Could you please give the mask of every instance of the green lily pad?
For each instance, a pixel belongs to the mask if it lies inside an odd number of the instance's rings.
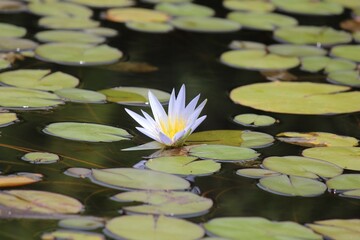
[[[256,151],[249,148],[221,145],[217,145],[213,144],[215,145],[205,145],[195,146],[190,149],[189,154],[189,155],[197,157],[204,159],[212,159],[225,162],[228,161],[242,161],[253,160],[257,158],[260,154],[256,152]]]
[[[148,104],[148,92],[151,91],[157,98],[160,102],[167,102],[170,98],[170,94],[166,92],[160,90],[154,89],[135,87],[118,87],[114,88],[106,89],[99,91],[99,92],[105,95],[106,95],[107,99],[109,102],[113,102],[125,104],[132,104],[139,105]]]
[[[232,12],[227,15],[227,18],[240,24],[245,28],[260,30],[264,30],[271,31],[280,27],[284,27],[293,26],[297,25],[298,23],[296,19],[289,16],[273,13],[260,13],[250,12],[251,13],[244,12]]]
[[[213,16],[216,12],[214,10],[208,7],[201,5],[186,2],[186,3],[177,4],[171,3],[163,3],[157,4],[154,9],[166,13],[172,16],[178,17],[187,16],[209,17]]]
[[[78,178],[83,178],[90,177],[92,172],[91,170],[86,168],[72,167],[73,168],[69,168],[63,173],[69,176],[75,177]]]
[[[181,190],[188,189],[190,186],[189,182],[182,178],[177,176],[166,173],[149,170],[128,168],[111,168],[107,169],[92,169],[92,176],[91,180],[96,183],[102,185],[109,187],[118,189],[157,190]]]
[[[143,2],[152,4],[167,3],[177,3],[179,4],[184,3],[191,2],[191,0],[140,0]]]
[[[275,44],[268,46],[268,50],[272,53],[277,54],[283,56],[295,57],[316,56],[320,56],[328,54],[326,53],[328,52],[324,49],[313,46],[304,45],[286,44]]]
[[[239,124],[246,126],[256,127],[260,127],[273,125],[276,121],[277,120],[269,116],[264,115],[252,114],[239,114],[241,115],[237,115],[234,117],[234,121]]]
[[[276,135],[278,140],[292,144],[308,147],[332,147],[337,146],[339,147],[344,146],[348,146],[350,147],[358,145],[358,139],[351,137],[346,136],[342,136],[330,133],[324,132],[310,132],[306,133],[292,132],[283,132]]]
[[[74,87],[79,84],[79,80],[71,75],[60,72],[51,73],[51,70],[41,70],[37,69],[32,70],[28,69],[24,69],[22,70],[18,70],[5,72],[0,74],[0,82],[8,85],[13,86],[24,88],[36,89],[41,90],[52,91],[64,88],[69,88]]]
[[[11,63],[7,60],[5,59],[1,59],[0,57],[0,70],[4,69],[9,68],[11,67]]]
[[[240,169],[236,171],[236,174],[244,177],[253,178],[257,179],[260,178],[272,176],[277,176],[281,174],[278,172],[272,171],[267,169],[251,168],[246,168],[244,169]]]
[[[275,194],[295,197],[293,196],[312,197],[317,196],[323,194],[327,188],[325,184],[319,181],[312,179],[294,176],[280,175],[278,176],[274,176],[262,178],[259,181],[258,186],[264,190]]]
[[[170,16],[162,12],[144,8],[131,7],[129,8],[116,8],[110,9],[106,11],[106,19],[110,21],[117,22],[130,22],[134,21],[139,22],[158,22],[156,23],[166,22],[169,20]]]
[[[330,2],[337,3],[343,5],[343,6],[351,9],[355,8],[360,7],[360,2],[356,0],[325,0],[326,2]]]
[[[86,7],[71,3],[54,1],[54,2],[36,2],[31,3],[28,5],[28,9],[31,13],[42,16],[68,17],[72,17],[71,18],[75,17],[90,18],[93,14],[92,10]]]
[[[265,49],[266,47],[266,45],[262,43],[259,42],[245,41],[234,40],[229,44],[229,48],[234,50],[238,50],[255,49]]]
[[[246,0],[242,1],[234,0],[225,0],[227,1],[223,1],[223,6],[227,9],[237,11],[256,12],[271,12],[276,9],[275,8],[274,4],[270,2],[258,0],[254,1],[255,0]]]
[[[68,0],[71,1],[71,2],[79,4],[84,5],[95,8],[103,8],[122,7],[126,7],[131,6],[135,4],[133,0]]]
[[[35,49],[38,45],[38,44],[33,41],[27,39],[15,38],[4,37],[0,37],[0,51],[3,52],[18,52]]]
[[[318,1],[308,0],[297,1],[277,0],[272,0],[272,1],[276,6],[279,10],[286,12],[299,14],[314,15],[320,15],[324,16],[333,15],[338,15],[342,13],[344,9],[343,8],[340,4],[335,3]]]
[[[360,111],[360,92],[353,91],[349,91],[349,87],[307,82],[271,82],[269,83],[258,83],[239,87],[232,90],[230,94],[231,100],[239,104],[270,112],[298,114],[335,114],[355,112]]]
[[[336,30],[330,27],[305,26],[294,26],[292,27],[286,27],[278,29],[274,32],[274,38],[279,41],[291,43],[296,44],[306,44],[323,45],[327,45],[325,46],[331,45],[351,42],[352,37],[348,32]]]
[[[330,72],[328,76],[327,75],[327,80],[332,83],[338,84],[355,87],[360,87],[360,75],[359,71],[353,70],[347,71],[336,71]]]
[[[334,164],[324,161],[308,158],[296,156],[285,156],[281,157],[271,157],[265,158],[262,164],[264,167],[270,170],[282,173],[287,175],[296,176],[315,179],[322,178],[329,178],[334,177],[340,175],[343,171],[343,169]]]
[[[353,33],[353,37],[356,42],[360,42],[360,31],[357,31]]]
[[[307,224],[307,226],[316,232],[323,235],[328,239],[344,240],[355,239],[359,239],[360,237],[360,232],[358,227],[360,223],[360,219],[331,219],[329,220],[317,221],[313,224]]]
[[[42,27],[53,29],[74,30],[80,29],[79,30],[86,28],[92,28],[97,27],[101,24],[97,21],[95,21],[87,18],[79,17],[72,17],[72,18],[61,16],[62,17],[58,16],[54,17],[44,17],[39,20],[38,24]]]
[[[60,104],[63,104],[63,102],[57,95],[43,91],[27,89],[23,88],[7,87],[0,87],[0,106],[7,108],[18,108],[26,110],[32,110],[46,108],[53,107]]]
[[[325,72],[328,73],[340,71],[351,70],[355,69],[357,65],[353,62],[348,60],[342,59],[336,59],[330,58],[323,56],[311,56],[309,57],[305,57],[301,59],[302,64],[301,69],[305,71],[314,72],[316,72],[324,69]]]
[[[342,58],[347,59],[353,61],[360,62],[360,46],[358,45],[341,45],[332,48],[330,54],[333,56]]]
[[[211,174],[220,170],[221,165],[212,160],[200,160],[196,161],[197,159],[196,157],[178,156],[174,156],[172,157],[163,157],[151,159],[146,162],[146,167],[152,170],[164,172],[173,174],[184,175],[186,176],[191,175],[199,176]]]
[[[0,111],[0,127],[4,127],[9,125],[17,121],[18,121],[18,119],[16,113],[6,112]]]
[[[204,234],[204,230],[199,226],[193,223],[180,219],[173,218],[160,215],[161,216],[145,215],[134,215],[130,216],[123,216],[114,218],[109,221],[106,225],[106,233],[112,237],[125,239],[140,240],[146,239],[149,240],[158,240],[181,239],[193,240],[201,238]],[[139,226],[141,226],[141,231],[139,231]]]
[[[117,35],[118,35],[118,31],[114,29],[102,27],[98,27],[94,28],[87,28],[83,30],[84,32],[100,36],[105,37],[113,37]]]
[[[261,148],[269,146],[274,142],[274,138],[271,135],[259,132],[251,131],[243,131],[242,137],[243,141],[244,142],[240,145],[243,147],[254,148]]]
[[[127,131],[123,129],[105,125],[90,123],[68,122],[59,122],[57,123],[53,123],[46,126],[43,130],[44,133],[55,136],[71,140],[93,142],[111,142],[123,140],[128,140],[131,135]]]
[[[122,208],[128,213],[138,213],[145,214],[162,215],[166,215],[180,217],[192,217],[205,214],[212,206],[213,204],[212,200],[207,198],[201,197],[193,193],[189,192],[161,191],[133,191],[129,192],[126,192],[115,195],[112,199],[123,202],[141,202],[146,203],[142,205],[128,206]]]
[[[220,57],[221,62],[232,67],[238,68],[242,68],[252,70],[280,70],[292,68],[296,67],[300,62],[297,57],[288,57],[282,56],[275,54],[268,53],[264,50],[258,49],[252,49],[248,50],[234,50],[223,53]]]
[[[360,174],[343,174],[328,180],[326,183],[329,189],[332,190],[342,191],[347,190],[355,190],[360,189]]]
[[[354,190],[346,191],[341,194],[340,195],[340,196],[345,197],[360,199],[360,189],[358,189]]]
[[[73,229],[82,230],[92,230],[100,228],[104,226],[103,222],[99,220],[94,218],[84,217],[77,217],[79,218],[74,218],[64,219],[60,221],[59,221],[58,225],[63,228]]]
[[[6,23],[0,23],[0,37],[6,37],[15,38],[22,37],[26,35],[27,31],[25,28],[10,24]]]
[[[68,88],[64,89],[61,89],[54,92],[56,94],[67,101],[75,102],[88,103],[102,103],[106,101],[106,97],[104,94],[94,91],[84,89],[72,88]]]
[[[345,169],[360,171],[360,148],[354,147],[319,147],[315,148],[310,148],[303,151],[302,155],[306,157],[318,159],[326,161],[337,165]]]
[[[142,32],[155,33],[165,33],[169,32],[173,30],[173,26],[169,24],[165,23],[147,22],[126,22],[126,27],[133,30]]]
[[[40,41],[45,42],[61,42],[76,43],[97,44],[101,43],[105,41],[105,38],[88,33],[84,32],[77,31],[61,30],[49,30],[51,31],[46,31],[38,32],[35,36],[36,39]]]
[[[31,152],[26,154],[20,159],[35,164],[49,164],[54,163],[60,160],[60,158],[57,154],[45,152]]]
[[[191,16],[189,17],[182,17],[176,18],[169,22],[174,26],[174,27],[184,31],[203,32],[219,33],[232,32],[240,30],[241,26],[236,22],[233,21],[220,18],[210,17],[199,17]]]
[[[76,43],[50,43],[39,46],[35,51],[37,59],[38,58],[45,61],[52,62],[65,65],[84,66],[99,65],[108,64],[116,62],[123,56],[122,52],[115,48],[110,47],[107,45],[103,45],[95,46],[86,44]]]
[[[51,239],[62,239],[81,240],[105,240],[105,238],[102,234],[89,232],[76,231],[72,230],[58,230],[51,232],[42,234],[41,238],[42,240]]]
[[[0,3],[0,12],[6,14],[18,13],[23,11],[26,10],[27,7],[26,6],[23,2],[11,0],[1,0]]]
[[[212,235],[223,237],[227,239],[246,239],[267,240],[290,239],[297,239],[320,240],[323,238],[319,235],[315,234],[314,232],[307,228],[297,223],[293,222],[278,222],[270,221],[264,218],[256,217],[225,217],[221,218],[216,218],[209,221],[204,224],[205,229]]]

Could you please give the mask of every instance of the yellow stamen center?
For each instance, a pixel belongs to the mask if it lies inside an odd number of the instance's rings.
[[[176,133],[185,129],[186,125],[185,121],[182,119],[176,119],[173,121],[172,122],[169,118],[167,122],[160,122],[161,131],[167,136],[171,139],[175,136]]]

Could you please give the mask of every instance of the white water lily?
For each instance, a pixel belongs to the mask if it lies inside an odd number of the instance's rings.
[[[201,95],[198,95],[185,107],[186,94],[184,85],[183,84],[176,98],[174,88],[171,94],[168,107],[168,113],[166,113],[163,107],[157,98],[149,90],[148,96],[150,105],[154,118],[145,112],[141,110],[144,117],[128,109],[125,109],[127,113],[139,123],[143,127],[135,127],[141,132],[149,137],[166,146],[177,147],[183,145],[187,137],[203,122],[206,117],[206,115],[199,117],[200,114],[206,103],[205,99],[197,108],[196,106]]]

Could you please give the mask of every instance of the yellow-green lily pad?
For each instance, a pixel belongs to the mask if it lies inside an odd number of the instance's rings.
[[[26,5],[22,2],[21,1],[7,0],[3,0],[1,1],[0,2],[0,12],[6,14],[18,13],[23,11],[27,9]]]
[[[0,58],[0,70],[5,69],[11,67],[11,62],[8,61],[8,60]]]
[[[100,36],[105,37],[113,37],[117,35],[118,35],[118,31],[114,29],[103,27],[98,27],[94,28],[87,28],[83,30],[84,32]]]
[[[78,43],[93,44],[97,44],[101,43],[105,41],[105,38],[88,33],[79,31],[61,30],[48,30],[50,31],[46,31],[38,32],[35,36],[39,41],[46,42],[59,42]]]
[[[360,219],[332,219],[328,220],[316,221],[312,224],[305,224],[314,231],[318,233],[323,235],[326,239],[347,240],[354,239],[359,239],[360,237],[360,232],[359,227],[360,223]]]
[[[0,23],[0,37],[8,37],[15,38],[22,37],[26,35],[27,31],[25,28],[18,26],[6,23]]]
[[[235,116],[234,119],[235,122],[245,126],[258,127],[268,126],[272,125],[277,121],[274,118],[266,115],[250,114],[241,114]]]
[[[165,14],[165,13],[149,9],[132,7],[128,8],[113,8],[106,11],[106,17],[109,21],[120,22],[129,22],[133,21],[140,22],[166,22],[170,19],[169,15]]]
[[[121,239],[144,240],[142,239],[153,240],[167,240],[172,239],[195,240],[201,238],[204,234],[204,230],[199,226],[195,224],[185,220],[168,217],[160,215],[161,216],[147,215],[133,215],[129,216],[123,216],[114,218],[109,221],[106,225],[106,234],[114,238]],[[139,230],[139,226],[141,226],[141,230]]]
[[[79,30],[87,28],[92,28],[97,27],[101,24],[99,22],[88,18],[78,17],[72,17],[72,18],[61,16],[53,16],[49,17],[44,17],[39,20],[38,24],[42,27],[53,29],[72,30]]]
[[[33,164],[49,164],[54,163],[60,160],[60,158],[57,154],[45,152],[31,152],[22,156],[22,160],[29,162]]]
[[[60,229],[62,230],[56,230],[52,232],[42,234],[41,238],[42,240],[53,239],[62,239],[81,240],[105,240],[105,238],[102,234],[96,233],[79,231],[69,230],[64,230]]]
[[[355,87],[360,87],[360,75],[359,71],[353,70],[349,70],[345,71],[334,71],[329,73],[326,80],[332,83],[343,85]]]
[[[265,49],[266,47],[266,45],[262,43],[258,42],[248,41],[234,40],[229,44],[229,48],[235,50],[239,50],[244,49],[242,50],[249,49]]]
[[[102,185],[109,187],[118,189],[141,190],[182,190],[190,188],[190,183],[184,179],[180,177],[166,173],[151,170],[128,168],[110,168],[108,169],[92,169],[92,175],[91,180],[96,183]]]
[[[239,87],[232,90],[229,97],[236,103],[262,110],[272,112],[296,114],[337,114],[355,112],[360,111],[360,92],[354,91],[349,91],[350,87],[341,86],[337,86],[330,84],[325,84],[305,82],[272,82],[268,83],[258,83]]]
[[[190,3],[184,2],[186,3],[176,3],[178,4],[172,3],[163,3],[157,4],[154,9],[166,13],[172,16],[178,17],[185,16],[193,16],[206,17],[210,17],[214,15],[215,11],[211,8],[201,5]]]
[[[340,175],[331,179],[327,180],[326,184],[329,189],[332,190],[340,191],[349,190],[355,190],[360,189],[360,174],[344,174]]]
[[[260,30],[264,30],[271,31],[280,27],[286,27],[298,25],[298,21],[296,19],[289,16],[279,14],[275,13],[270,13],[240,12],[232,12],[227,15],[227,18],[240,24],[245,28]]]
[[[75,4],[64,2],[55,1],[53,2],[35,2],[31,3],[28,5],[28,9],[31,13],[42,16],[68,17],[71,18],[75,17],[90,18],[93,14],[92,10],[86,7]]]
[[[64,88],[71,88],[77,86],[79,82],[79,80],[71,75],[60,72],[51,73],[51,70],[46,70],[32,69],[34,70],[27,69],[18,70],[5,72],[0,74],[0,82],[12,86],[24,88],[36,89],[41,90],[52,91]]]
[[[344,6],[345,7],[352,9],[359,7],[360,7],[360,2],[356,0],[324,0],[327,2],[331,2],[340,4]]]
[[[169,32],[173,30],[173,26],[167,23],[148,22],[139,22],[133,21],[135,22],[126,22],[125,26],[130,29],[137,31],[143,32],[154,33],[165,33]]]
[[[16,113],[6,112],[0,111],[0,127],[4,127],[9,125],[17,121],[18,121],[18,119]]]
[[[191,0],[140,0],[143,2],[152,4],[167,3],[177,3],[179,4],[184,3],[191,2]]]
[[[284,56],[296,57],[313,56],[320,56],[328,54],[326,53],[328,52],[324,49],[313,46],[304,45],[286,44],[274,44],[269,46],[268,45],[268,50],[272,53]]]
[[[342,58],[347,59],[353,61],[360,62],[360,46],[358,45],[339,45],[341,46],[336,46],[332,48],[330,54],[333,56]]]
[[[340,4],[328,2],[308,0],[295,1],[279,0],[273,0],[271,1],[275,4],[278,9],[285,12],[298,14],[315,15],[327,16],[330,15],[338,15],[342,13],[344,9],[343,8]]]
[[[142,202],[145,204],[132,206],[126,206],[122,208],[128,213],[163,215],[173,216],[180,217],[192,217],[205,214],[211,208],[213,204],[212,200],[204,197],[202,197],[190,192],[162,191],[133,191],[116,194],[112,199],[123,202]]]
[[[84,89],[72,88],[64,88],[66,89],[61,89],[54,92],[54,93],[62,98],[67,101],[75,102],[88,103],[103,103],[106,101],[106,97],[104,94],[94,91]]]
[[[68,122],[59,122],[57,123],[53,123],[46,126],[43,130],[44,133],[55,136],[71,140],[91,142],[111,142],[123,140],[128,140],[131,135],[127,131],[123,129],[110,126],[92,123]]]
[[[302,155],[306,157],[318,159],[332,163],[337,165],[345,169],[360,171],[360,148],[356,147],[319,147],[315,148],[310,148],[303,151]]]
[[[50,43],[39,46],[35,51],[36,57],[40,59],[45,61],[52,62],[65,65],[84,66],[97,65],[101,65],[113,63],[118,61],[122,56],[122,52],[115,48],[110,47],[107,45],[103,45],[95,46],[87,44],[75,43]]]
[[[132,0],[68,0],[74,3],[84,5],[95,8],[105,8],[122,7],[126,7],[134,5],[136,3]]]
[[[340,194],[340,196],[345,197],[360,199],[360,189],[355,189],[357,190],[344,191],[344,192]]]
[[[244,177],[253,178],[257,179],[260,178],[272,176],[277,176],[281,174],[278,172],[266,169],[258,168],[243,168],[245,169],[240,169],[236,171],[236,174]]]
[[[302,70],[312,72],[316,72],[324,69],[324,72],[329,73],[341,71],[352,70],[356,68],[357,67],[356,63],[353,62],[348,60],[337,58],[331,58],[323,56],[310,56],[308,57],[303,57],[301,60],[302,65],[301,68]]]
[[[73,229],[82,230],[92,230],[100,228],[104,226],[103,222],[100,220],[95,218],[83,217],[76,217],[78,218],[74,218],[64,219],[60,221],[59,221],[58,225],[63,228]]]
[[[274,38],[279,41],[291,43],[296,44],[303,44],[324,45],[326,46],[331,45],[351,42],[352,37],[348,32],[336,30],[330,27],[306,26],[294,26],[292,27],[286,27],[278,29],[274,32]]]
[[[212,160],[196,160],[199,159],[195,157],[181,156],[174,156],[170,157],[162,157],[150,159],[145,163],[146,167],[153,170],[158,171],[174,174],[188,176],[188,175],[197,176],[209,175],[220,170],[221,166],[220,164]]]
[[[38,45],[37,43],[31,40],[18,38],[2,37],[0,37],[0,51],[3,52],[18,52],[35,49]]]
[[[271,12],[275,9],[275,5],[271,2],[264,1],[260,0],[244,0],[240,1],[236,0],[225,0],[227,1],[223,1],[223,6],[227,9],[237,11],[256,12]]]
[[[300,64],[300,60],[296,57],[289,57],[283,56],[276,54],[268,53],[264,50],[260,49],[250,49],[246,50],[233,50],[225,52],[220,57],[221,62],[229,66],[237,68],[241,68],[253,70],[281,70],[293,68]]]
[[[357,31],[353,33],[353,37],[355,41],[359,43],[360,41],[360,31]]]

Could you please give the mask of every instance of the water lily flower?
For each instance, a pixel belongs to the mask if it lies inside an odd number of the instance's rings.
[[[184,86],[183,84],[176,98],[174,88],[171,94],[168,107],[168,113],[166,113],[163,107],[157,98],[149,90],[148,96],[150,105],[154,118],[142,110],[141,111],[144,117],[128,109],[125,109],[128,114],[142,126],[135,128],[140,131],[140,132],[162,144],[169,147],[178,147],[183,145],[186,139],[205,119],[206,115],[199,117],[200,114],[206,103],[205,99],[197,108],[196,106],[200,97],[200,94],[195,97],[186,107],[185,105],[186,95]]]

